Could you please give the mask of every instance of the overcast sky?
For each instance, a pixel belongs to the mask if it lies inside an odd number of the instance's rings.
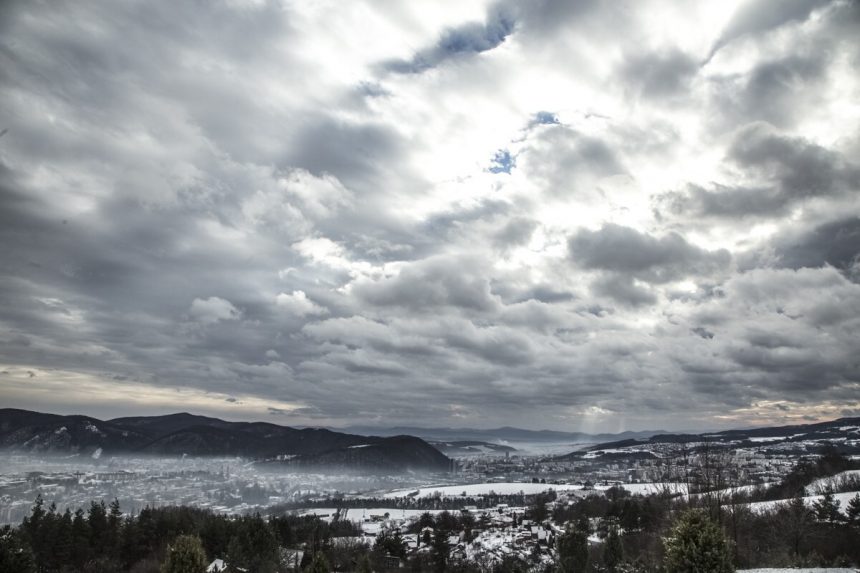
[[[237,0],[185,2],[9,0],[0,7],[0,400],[6,406],[103,417],[181,411],[298,425],[393,424],[598,430],[708,428],[799,422],[860,414],[860,2],[847,0],[715,1],[279,1]]]

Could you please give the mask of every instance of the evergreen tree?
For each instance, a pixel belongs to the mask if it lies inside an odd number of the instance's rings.
[[[101,556],[105,554],[105,548],[104,544],[108,530],[107,513],[105,505],[103,500],[98,502],[92,501],[88,513],[88,521],[90,529],[90,542],[91,554],[94,556]]]
[[[275,571],[279,562],[278,542],[267,522],[258,515],[241,518],[235,524],[235,533],[231,538],[227,548],[227,560],[232,566],[239,567],[259,573],[266,573]]]
[[[312,564],[309,569],[310,573],[329,573],[331,570],[328,562],[325,556],[321,551],[315,554]]]
[[[443,573],[447,570],[447,565],[450,554],[450,550],[448,544],[448,536],[447,532],[437,529],[434,533],[432,544],[432,550],[433,570],[437,573]]]
[[[372,568],[369,556],[365,554],[359,560],[357,566],[357,573],[372,573]]]
[[[611,526],[604,544],[603,557],[603,563],[608,573],[615,573],[623,559],[623,548],[620,535],[617,527]]]
[[[27,543],[31,549],[37,570],[41,570],[45,567],[42,557],[44,553],[43,546],[43,540],[45,528],[45,522],[47,513],[44,508],[44,501],[40,493],[36,498],[32,507],[30,516],[24,518],[21,528]]]
[[[274,517],[270,518],[269,523],[273,530],[280,546],[289,547],[293,545],[293,530],[288,519],[284,516],[280,517]]]
[[[122,514],[119,502],[116,497],[109,505],[107,517],[107,535],[104,541],[108,555],[114,558],[118,558],[120,551],[121,539],[120,534]]]
[[[795,561],[800,557],[801,549],[801,545],[808,535],[809,530],[813,523],[813,514],[806,505],[803,496],[799,494],[793,497],[786,505],[781,516],[781,522],[785,528],[785,532],[789,541]]]
[[[666,555],[665,563],[667,573],[730,573],[734,571],[731,561],[729,545],[720,527],[705,514],[697,510],[690,510],[681,514],[671,531],[669,537],[664,540]]]
[[[72,543],[71,562],[76,569],[83,570],[85,563],[89,560],[90,554],[90,531],[89,524],[84,515],[83,510],[79,508],[75,512],[72,521],[71,533]]]
[[[54,539],[53,548],[50,558],[52,569],[59,570],[69,565],[72,560],[73,545],[72,526],[72,515],[68,507],[63,515],[57,518],[54,530]]]
[[[822,499],[818,500],[813,503],[813,508],[818,519],[822,521],[827,521],[831,523],[842,518],[839,511],[840,501],[835,499],[834,493],[832,487],[828,486],[823,495]]]
[[[206,560],[201,541],[198,536],[186,535],[180,535],[176,539],[168,548],[166,558],[161,568],[161,573],[204,573],[207,565]]]
[[[848,503],[846,510],[848,520],[850,524],[855,525],[860,525],[860,494],[856,494]]]
[[[14,529],[7,525],[0,528],[0,571],[4,572],[27,573],[36,573],[36,567],[34,555],[29,545],[24,538],[21,531]]]
[[[587,570],[588,564],[588,535],[587,530],[581,523],[576,526],[568,528],[565,533],[560,536],[557,542],[558,564],[558,573],[583,573]]]
[[[392,535],[384,530],[377,537],[374,547],[375,549],[384,554],[388,554],[402,558],[406,558],[407,547],[401,536],[399,531],[397,531]],[[447,535],[446,537],[446,544],[447,542]]]

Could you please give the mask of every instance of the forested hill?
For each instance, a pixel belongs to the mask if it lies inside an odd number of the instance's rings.
[[[262,422],[233,422],[185,413],[160,416],[121,418],[105,421],[86,416],[74,415],[65,416],[14,409],[0,409],[0,449],[32,453],[76,454],[94,456],[125,454],[171,456],[237,456],[260,460],[289,459],[292,464],[302,466],[374,469],[381,471],[448,471],[451,461],[424,440],[412,437],[391,438],[361,436],[320,429],[299,429]]]
[[[559,457],[565,459],[623,457],[654,457],[652,450],[660,449],[659,445],[672,444],[690,444],[699,447],[717,446],[729,448],[757,447],[763,449],[780,447],[784,452],[792,448],[799,451],[818,448],[822,442],[831,442],[837,445],[840,451],[847,454],[860,454],[860,418],[852,417],[816,423],[743,429],[737,429],[699,434],[672,434],[666,433],[652,436],[647,439],[630,439],[603,443]]]

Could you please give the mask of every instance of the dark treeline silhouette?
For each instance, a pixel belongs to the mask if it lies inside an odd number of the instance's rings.
[[[311,516],[282,515],[265,519],[258,515],[238,517],[231,517],[185,506],[142,509],[136,517],[123,515],[116,500],[107,506],[103,501],[92,502],[88,510],[58,512],[53,504],[46,508],[40,496],[35,502],[30,516],[26,517],[19,528],[4,527],[0,533],[0,571],[19,572],[107,573],[115,571],[156,572],[164,558],[167,547],[179,536],[188,535],[198,537],[208,559],[219,557],[249,571],[278,571],[283,557],[281,548],[308,547],[312,553],[329,548],[333,538],[359,535],[360,531],[353,522],[339,521],[329,523]]]
[[[381,508],[400,510],[459,510],[471,506],[481,509],[493,508],[501,504],[522,507],[530,504],[538,494],[500,494],[491,492],[487,495],[481,496],[458,495],[454,496],[401,497],[397,498],[370,497],[352,498],[337,497],[330,499],[301,500],[274,505],[266,512],[275,514],[296,509],[325,508],[330,508],[334,505],[340,508],[350,509]]]

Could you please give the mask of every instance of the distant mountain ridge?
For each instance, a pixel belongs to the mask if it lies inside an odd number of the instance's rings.
[[[602,443],[559,457],[559,459],[570,459],[602,457],[637,456],[648,456],[648,446],[663,444],[680,444],[697,443],[736,447],[747,447],[754,444],[763,447],[780,444],[793,444],[803,445],[813,442],[822,442],[831,441],[841,444],[841,448],[847,453],[860,453],[860,446],[853,445],[860,437],[860,417],[847,417],[829,421],[792,425],[729,430],[696,434],[679,434],[665,433],[652,436],[647,439],[626,439]]]
[[[118,418],[105,421],[86,416],[48,414],[15,409],[0,409],[0,449],[33,453],[53,453],[91,455],[131,454],[169,456],[238,456],[260,460],[289,459],[292,466],[358,468],[385,471],[448,471],[452,463],[447,457],[422,439],[410,436],[384,437],[355,435],[323,429],[299,429],[262,422],[233,422],[185,413],[167,415]]]
[[[615,434],[609,433],[590,434],[582,432],[567,432],[548,430],[530,430],[506,426],[493,429],[453,428],[427,428],[407,426],[384,427],[366,426],[350,426],[339,429],[345,432],[364,435],[389,435],[404,434],[417,436],[432,442],[474,441],[491,442],[552,442],[593,443],[629,439],[645,439],[656,435],[669,433],[663,430],[645,431],[627,431]]]

